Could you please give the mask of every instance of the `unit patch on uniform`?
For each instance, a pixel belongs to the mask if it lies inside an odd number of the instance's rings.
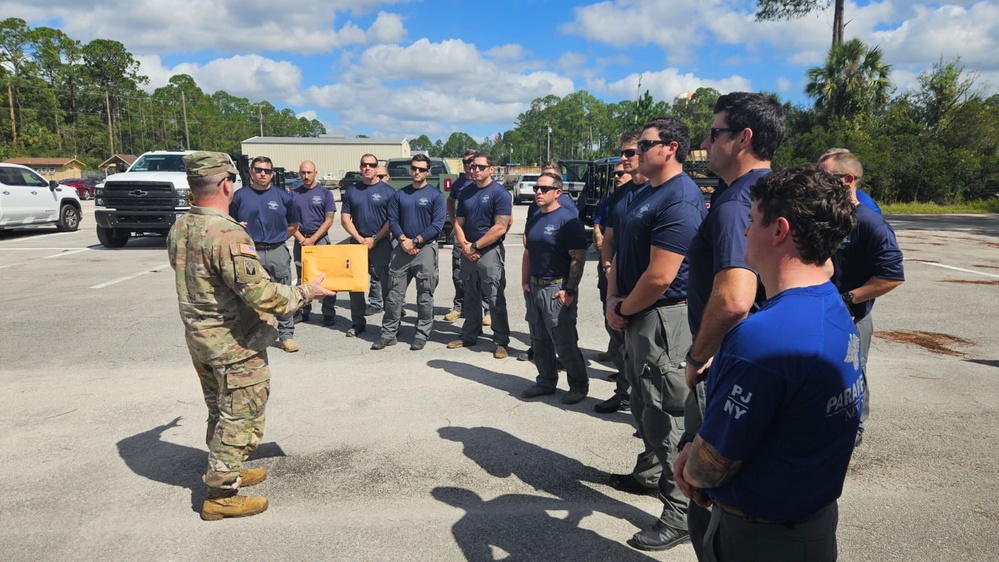
[[[421,206],[425,206],[429,203],[429,199],[427,197],[423,197],[418,200],[419,205]]]
[[[650,210],[650,206],[647,204],[641,207],[634,215],[638,218],[643,218],[645,214],[646,213]]]
[[[381,194],[377,193],[372,193],[371,198],[374,201],[379,201],[382,199]]]
[[[314,195],[312,198],[312,204],[317,206],[322,204],[322,197],[319,195]]]
[[[272,210],[277,210],[278,208],[278,203],[275,201],[269,201],[268,204],[268,208]]]
[[[544,232],[545,234],[550,236],[554,234],[556,231],[556,226],[552,224],[550,224],[545,227]]]
[[[240,244],[238,248],[238,254],[248,255],[256,257],[258,256],[256,249],[253,245],[249,244]]]

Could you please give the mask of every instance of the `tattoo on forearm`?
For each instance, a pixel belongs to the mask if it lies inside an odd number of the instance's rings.
[[[500,224],[505,227],[510,225],[511,220],[511,216],[496,216],[494,220],[494,224]]]
[[[577,290],[581,280],[585,266],[586,258],[586,250],[569,250],[571,260],[570,267],[566,288],[570,290]]]
[[[723,456],[709,443],[697,436],[691,451],[687,466],[688,472],[704,487],[715,488],[729,481],[738,471],[741,467],[742,462],[729,460]]]
[[[330,211],[325,213],[325,218],[332,219],[335,217],[335,211]]]

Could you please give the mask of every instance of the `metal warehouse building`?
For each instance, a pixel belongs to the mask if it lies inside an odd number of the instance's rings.
[[[367,153],[373,154],[380,160],[411,156],[408,138],[355,138],[333,137],[304,138],[296,137],[253,137],[241,142],[241,151],[251,158],[262,155],[270,158],[276,167],[282,167],[288,170],[297,170],[300,163],[305,160],[310,160],[315,163],[320,180],[330,182],[341,179],[346,171],[358,171],[361,156]]]

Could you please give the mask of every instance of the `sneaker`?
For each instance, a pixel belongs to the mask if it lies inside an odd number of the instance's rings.
[[[420,339],[416,339],[412,344],[410,348],[411,351],[418,351],[423,350],[426,345],[426,340]]]
[[[359,327],[350,327],[345,334],[346,337],[355,337],[361,334],[366,331],[366,326]]]
[[[397,339],[387,340],[381,340],[381,339],[372,344],[370,350],[381,350],[388,346],[393,346],[397,344]]]
[[[206,521],[216,521],[228,517],[241,517],[252,516],[261,513],[267,509],[268,505],[267,499],[262,497],[252,497],[236,495],[227,497],[204,499],[201,518]]]
[[[520,393],[520,398],[529,399],[547,395],[555,394],[555,389],[543,387],[536,384],[530,387],[529,387]]]
[[[454,309],[444,315],[443,320],[449,322],[453,322],[463,317],[461,310]]]
[[[598,413],[605,414],[621,411],[626,411],[630,410],[630,405],[629,401],[626,397],[616,394],[614,396],[594,406],[594,410]]]
[[[470,342],[462,339],[458,339],[450,342],[447,345],[447,349],[457,349],[461,348],[474,346],[476,344],[475,340]]]
[[[254,486],[266,480],[267,474],[267,470],[264,468],[256,468],[252,469],[245,469],[240,471],[239,475],[241,488]]]
[[[491,314],[487,314],[482,317],[482,325],[485,326],[490,326],[491,324]]]
[[[498,345],[495,350],[493,356],[496,359],[505,359],[509,357],[509,353],[506,347],[501,345]]]
[[[277,347],[282,350],[289,353],[293,353],[298,351],[301,349],[293,339],[289,338],[287,339],[282,339],[277,343]]]
[[[578,403],[585,399],[587,395],[586,391],[571,389],[568,393],[564,394],[560,400],[561,403],[569,405]]]
[[[526,352],[519,354],[517,358],[518,361],[532,361],[534,357],[534,353],[533,348],[529,348]]]

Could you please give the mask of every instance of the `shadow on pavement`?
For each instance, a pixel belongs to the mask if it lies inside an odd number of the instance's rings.
[[[162,434],[168,430],[179,426],[180,416],[168,423],[120,440],[117,444],[119,455],[133,472],[148,479],[170,485],[189,489],[191,493],[191,506],[193,511],[200,512],[205,493],[205,486],[202,479],[207,467],[207,450],[175,444],[162,440]],[[248,460],[286,455],[276,443],[263,443],[250,456]]]
[[[650,560],[647,556],[625,545],[626,535],[612,541],[590,530],[579,528],[579,523],[586,517],[597,512],[628,521],[638,529],[650,527],[655,517],[638,508],[610,497],[585,483],[606,483],[607,474],[573,459],[524,441],[498,429],[483,427],[471,428],[445,427],[438,430],[442,438],[463,444],[463,453],[493,477],[500,478],[515,476],[533,488],[556,497],[552,498],[510,493],[485,502],[475,491],[452,487],[437,487],[431,494],[440,501],[465,510],[467,514],[451,528],[456,540],[469,560],[494,560],[493,547],[501,549],[513,560],[567,559]]]

